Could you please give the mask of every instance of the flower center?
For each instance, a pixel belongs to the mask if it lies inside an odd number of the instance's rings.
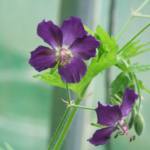
[[[128,134],[128,127],[124,120],[122,120],[124,119],[120,120],[118,124],[121,129],[123,133],[124,134]]]
[[[68,49],[64,48],[60,48],[62,49],[56,54],[60,63],[61,66],[63,66],[70,63],[71,59],[73,56],[72,52]]]

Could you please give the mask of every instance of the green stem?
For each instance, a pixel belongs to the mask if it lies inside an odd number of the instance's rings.
[[[116,40],[118,41],[120,38],[124,33],[130,24],[134,17],[140,17],[149,18],[150,16],[149,15],[141,14],[140,15],[140,11],[144,8],[145,4],[146,6],[149,2],[149,0],[146,0],[136,9],[135,10],[128,19],[127,21],[118,34],[117,36],[116,34]]]
[[[148,24],[141,29],[137,34],[134,34],[136,35],[132,37],[134,38],[130,38],[132,39],[128,41],[118,52],[119,55],[131,42],[132,42],[143,32],[150,26],[150,23]]]
[[[53,135],[51,139],[50,140],[49,147],[48,145],[48,150],[51,150],[54,144],[55,144],[55,139],[56,141],[58,134],[59,136],[59,133],[61,130],[65,121],[69,111],[69,109],[66,109],[61,120],[60,120],[59,124],[56,129],[56,130]]]
[[[55,146],[55,140],[56,142],[57,138],[59,135],[61,131],[64,126],[67,116],[68,118],[69,113],[69,109],[68,107],[65,111],[63,116],[60,122],[59,123],[59,124],[56,129],[56,130],[53,135],[51,139],[49,144],[48,149],[49,150],[53,149],[54,144]],[[67,82],[66,85],[67,95],[69,103],[71,102],[71,98],[68,86]]]
[[[148,4],[150,0],[146,0],[136,9],[136,13],[137,12],[141,11],[144,7],[144,6]]]
[[[116,36],[116,37],[117,42],[124,33],[130,24],[133,19],[133,16],[130,16],[127,21],[124,25],[120,31]]]
[[[59,125],[58,131],[57,129],[56,131],[57,133],[53,135],[55,137],[52,137],[52,142],[50,142],[48,149],[49,150],[60,150],[62,144],[68,132],[72,122],[77,110],[77,108],[68,108],[66,111],[64,116],[67,116],[62,118],[64,118],[64,120],[62,119]],[[83,90],[83,91],[79,99],[78,97],[76,101],[75,101],[78,106],[82,100],[83,97],[87,87]]]
[[[69,103],[71,102],[71,97],[69,89],[68,85],[69,86],[67,82],[66,85],[67,95]]]
[[[144,14],[137,14],[133,16],[135,17],[146,18],[150,18],[150,15]]]
[[[69,106],[68,104],[68,107],[81,108],[81,109],[92,110],[92,111],[96,109],[94,108],[92,108],[84,106],[74,104],[70,104]]]
[[[74,108],[70,109],[68,118],[67,119],[65,122],[64,126],[63,127],[63,128],[59,134],[59,136],[57,136],[57,140],[53,148],[53,149],[54,150],[60,150],[62,144],[69,130],[71,124],[76,113],[77,109],[78,108]],[[79,104],[81,100],[82,99],[77,99],[77,102],[75,102]],[[48,149],[51,150],[52,150],[52,149]]]
[[[141,101],[142,103],[141,94],[141,90],[139,85],[138,80],[135,74],[133,72],[133,76],[135,80],[138,93],[139,97],[138,95],[139,100],[138,113],[140,111]]]

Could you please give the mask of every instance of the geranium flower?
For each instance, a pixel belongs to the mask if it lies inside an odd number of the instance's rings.
[[[58,71],[61,76],[62,80],[66,82],[71,83],[79,82],[86,72],[86,66],[84,62],[84,60],[88,60],[89,58],[94,57],[96,53],[96,49],[99,45],[99,43],[93,36],[87,35],[87,33],[84,29],[83,25],[80,19],[76,17],[70,17],[69,19],[64,21],[60,28],[51,21],[47,21],[43,20],[42,22],[38,24],[37,30],[37,34],[47,43],[49,44],[49,47],[42,46],[38,46],[35,50],[31,52],[31,57],[29,61],[30,64],[38,71],[42,71],[46,69],[55,67],[56,64],[58,64]]]
[[[128,133],[128,127],[125,122],[124,119],[131,111],[133,106],[135,102],[138,97],[138,96],[134,91],[134,90],[127,88],[124,93],[123,98],[122,104],[120,106],[118,105],[113,105],[115,106],[109,105],[104,105],[99,102],[98,105],[98,107],[96,109],[97,119],[97,123],[102,125],[106,127],[103,128],[98,130],[93,134],[92,138],[89,139],[89,142],[96,146],[98,145],[102,145],[107,143],[108,139],[110,138],[112,133],[118,129],[120,129],[122,133],[127,135]]]

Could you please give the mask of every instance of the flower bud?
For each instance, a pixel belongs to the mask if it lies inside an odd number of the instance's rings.
[[[134,127],[137,134],[137,135],[141,135],[141,134],[143,130],[144,125],[144,121],[143,117],[139,112],[135,117],[134,123]]]

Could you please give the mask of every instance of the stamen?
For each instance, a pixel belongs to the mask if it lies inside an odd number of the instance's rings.
[[[73,56],[72,52],[68,49],[62,48],[57,55],[58,59],[59,59],[60,65],[64,66],[65,65],[69,63],[70,63],[71,59]]]
[[[117,126],[119,129],[120,130],[116,133],[115,138],[119,135],[126,135],[126,136],[129,140],[131,142],[135,140],[135,135],[130,135],[129,132],[128,127],[124,120],[123,119],[119,121],[117,125]]]

